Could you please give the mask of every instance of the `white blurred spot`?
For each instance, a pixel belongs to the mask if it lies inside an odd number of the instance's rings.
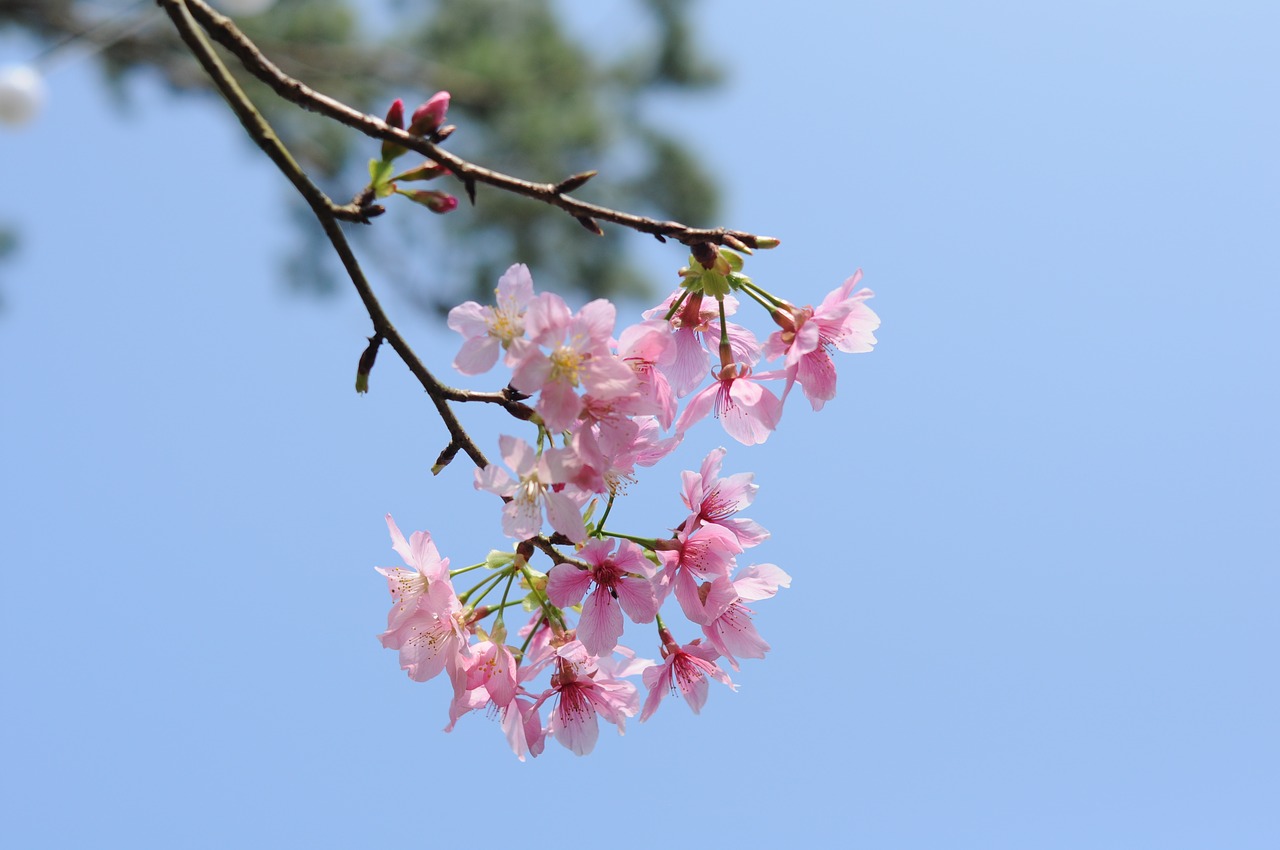
[[[44,84],[40,75],[33,67],[22,65],[0,67],[0,124],[16,127],[29,123],[37,114],[44,100]]]

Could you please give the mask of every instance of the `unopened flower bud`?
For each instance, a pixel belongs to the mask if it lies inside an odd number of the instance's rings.
[[[576,190],[584,185],[599,172],[592,170],[572,175],[556,185],[553,190],[556,194],[565,194]]]
[[[457,198],[447,193],[436,190],[408,190],[396,189],[397,193],[405,196],[416,203],[425,206],[433,212],[440,214],[448,213],[457,208],[458,204]]]
[[[451,173],[449,169],[432,161],[426,161],[421,165],[390,178],[395,181],[428,181]]]
[[[404,105],[402,100],[398,98],[391,105],[385,117],[385,123],[398,129],[404,129]],[[381,160],[389,161],[405,153],[406,149],[392,142],[384,140],[381,149]]]
[[[359,360],[356,380],[355,384],[357,393],[368,393],[368,379],[375,362],[378,349],[383,341],[381,336],[376,334],[368,338],[368,345],[361,355]]]
[[[434,133],[443,123],[450,101],[450,93],[442,91],[435,94],[415,110],[412,116],[408,132],[413,135],[424,136]]]

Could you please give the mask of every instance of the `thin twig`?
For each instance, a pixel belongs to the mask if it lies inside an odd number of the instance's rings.
[[[483,468],[490,463],[462,426],[450,406],[449,399],[466,400],[466,392],[442,384],[425,366],[392,324],[377,299],[342,231],[338,217],[349,208],[334,204],[306,175],[244,93],[212,47],[190,13],[197,6],[209,11],[199,0],[156,0],[172,20],[178,32],[254,141],[272,160],[308,203],[341,261],[367,310],[376,334],[386,339],[426,390],[451,436],[451,443],[467,453],[477,467]]]

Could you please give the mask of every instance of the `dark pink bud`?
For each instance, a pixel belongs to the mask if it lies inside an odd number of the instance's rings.
[[[450,102],[450,93],[442,91],[435,94],[415,110],[410,121],[409,132],[414,135],[424,136],[432,133],[442,125]]]
[[[397,190],[400,194],[404,195],[414,202],[425,206],[433,212],[441,214],[450,212],[457,208],[458,204],[457,198],[447,193],[436,190]]]
[[[384,122],[398,129],[404,129],[404,105],[402,100],[398,98],[391,104]]]
[[[385,123],[398,129],[404,129],[404,107],[402,99],[396,99],[390,106],[385,119]],[[388,162],[405,153],[405,149],[391,142],[384,140],[381,147],[381,160]]]

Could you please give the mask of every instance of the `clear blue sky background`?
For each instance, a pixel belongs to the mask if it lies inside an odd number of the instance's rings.
[[[1274,848],[1280,845],[1277,321],[1280,317],[1280,74],[1273,3],[742,3],[700,4],[709,53],[732,64],[732,86],[717,98],[664,106],[730,184],[726,224],[783,237],[784,248],[751,263],[757,280],[800,301],[815,301],[860,266],[884,321],[877,352],[844,361],[839,396],[820,416],[795,403],[766,447],[729,449],[728,470],[755,469],[762,489],[752,515],[775,533],[760,553],[794,575],[794,588],[760,607],[757,623],[775,649],[765,662],[744,663],[739,694],[716,688],[700,718],[675,702],[582,760],[554,745],[537,761],[517,763],[491,720],[475,715],[444,735],[445,683],[411,684],[376,641],[388,604],[374,565],[395,563],[381,517],[391,510],[407,529],[428,528],[459,565],[502,543],[491,498],[472,493],[465,463],[430,478],[443,433],[413,379],[385,352],[365,398],[350,386],[368,322],[353,294],[319,302],[288,295],[278,267],[294,236],[281,212],[287,188],[217,102],[176,101],[141,79],[129,116],[116,111],[85,62],[57,69],[39,122],[0,137],[0,218],[22,225],[23,251],[0,269],[0,634],[5,718],[0,724],[0,840],[8,847],[446,847],[465,839],[648,846],[798,846],[838,838],[872,848]],[[636,525],[671,522],[679,471],[725,438],[707,426],[679,458],[645,475],[624,506]],[[425,358],[444,369],[457,342],[382,286],[390,309]],[[676,248],[650,255],[661,274],[683,262]],[[27,57],[30,45],[0,42],[0,61]]]

